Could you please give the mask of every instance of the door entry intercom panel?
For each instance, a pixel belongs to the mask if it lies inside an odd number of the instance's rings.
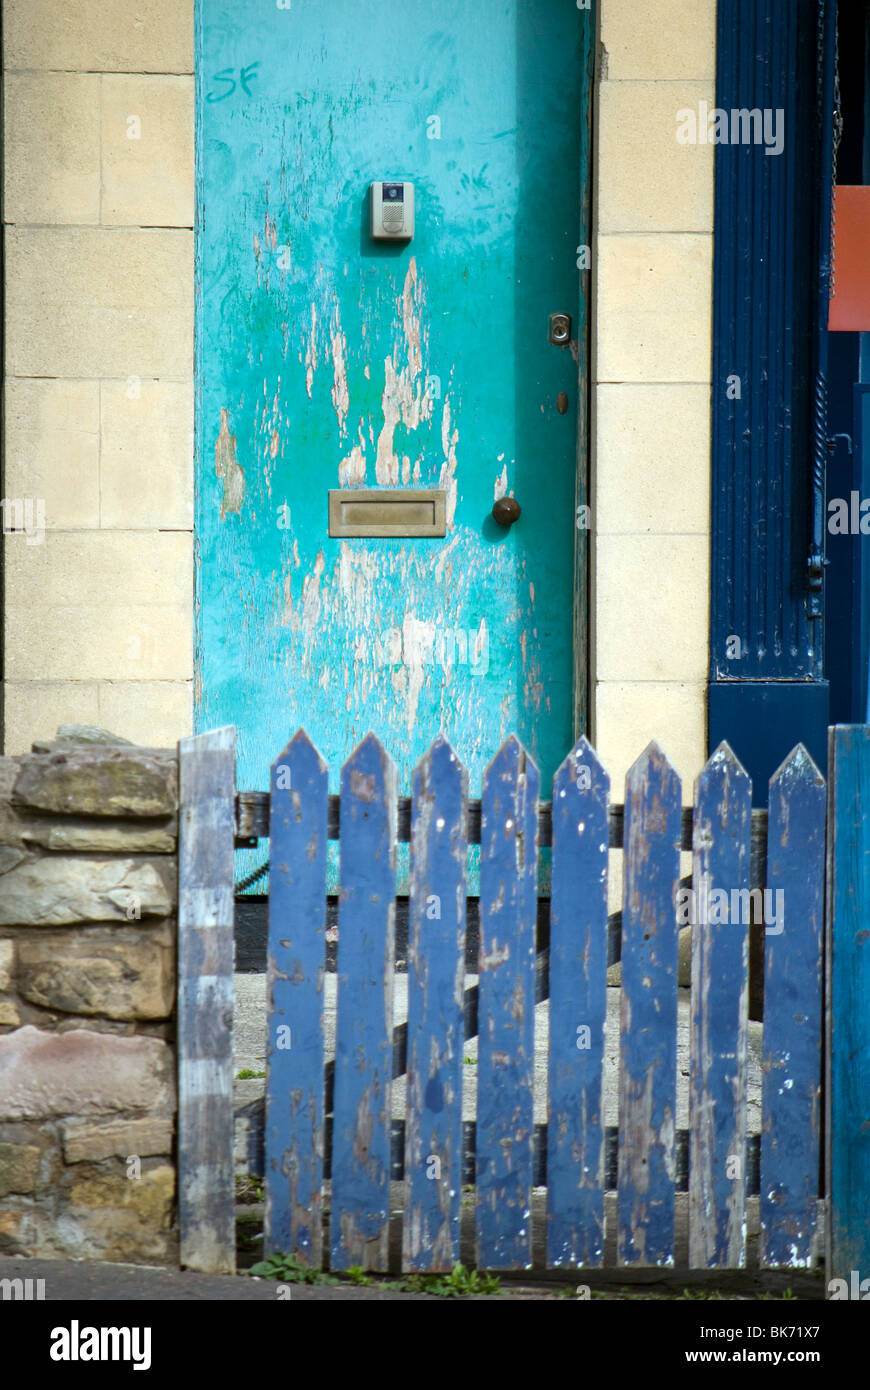
[[[409,240],[413,237],[415,208],[414,187],[413,182],[392,180],[373,182],[370,189],[371,219],[371,237],[377,240]]]

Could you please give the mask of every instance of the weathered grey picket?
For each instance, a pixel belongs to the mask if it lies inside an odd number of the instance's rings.
[[[753,1148],[746,1133],[748,926],[703,907],[692,931],[691,1052],[688,1135],[676,1130],[677,953],[681,850],[693,849],[693,891],[729,900],[755,886],[766,848],[768,887],[784,890],[784,911],[766,938],[763,1114],[760,1156],[761,1263],[808,1268],[815,1251],[820,1141],[825,782],[800,746],[771,779],[767,843],[759,845],[748,777],[726,744],[717,749],[696,783],[694,811],[683,809],[680,780],[659,746],[651,743],[627,775],[625,808],[611,806],[608,775],[585,738],[569,754],[554,780],[552,803],[541,802],[537,768],[515,738],[509,739],[485,770],[479,810],[468,801],[467,775],[447,742],[439,738],[418,766],[400,828],[395,766],[375,737],[368,736],[342,770],[339,802],[328,794],[326,766],[302,730],[274,760],[269,805],[259,801],[257,831],[270,836],[265,1250],[285,1250],[318,1267],[323,1259],[324,1197],[329,1194],[329,1265],[384,1270],[388,1266],[392,1180],[404,1177],[402,1264],[406,1270],[449,1270],[459,1257],[462,1184],[475,1184],[476,1260],[489,1269],[524,1269],[532,1265],[532,1187],[545,1186],[547,1267],[593,1268],[605,1262],[605,1191],[616,1186],[617,1261],[623,1265],[674,1265],[675,1193],[689,1186],[689,1263],[698,1269],[743,1267]],[[605,1123],[603,1097],[608,951],[608,851],[624,848],[618,1153]],[[326,843],[331,836],[341,843],[335,1062],[325,1052]],[[396,843],[400,835],[411,843],[407,1026],[393,1029]],[[472,841],[481,853],[477,985],[466,989],[466,858]],[[534,1004],[549,998],[548,1124],[534,1126]],[[549,945],[536,955],[538,847],[544,837],[552,846]],[[464,1041],[478,1037],[477,1122],[461,1120]],[[405,1124],[392,1121],[391,1084],[406,1075]],[[236,824],[237,837],[252,833],[250,793]]]
[[[179,742],[178,1050],[178,1144],[180,1255],[183,1265],[212,1272],[231,1272],[235,1269],[232,1040],[233,990],[233,875],[235,755],[235,729],[230,726]]]

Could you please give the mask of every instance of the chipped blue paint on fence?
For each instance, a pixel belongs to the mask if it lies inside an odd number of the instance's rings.
[[[608,811],[610,782],[594,751],[584,737],[558,770],[553,786],[553,842],[549,976],[549,1099],[547,1151],[547,1262],[550,1267],[602,1264],[604,1256],[604,1149],[605,1133],[602,1086],[606,1018]]]
[[[741,895],[750,887],[751,781],[727,744],[721,744],[696,782],[693,834],[692,953],[690,1072],[690,1118],[689,1264],[698,1268],[739,1268],[745,1264],[746,1242],[745,1177],[746,1081],[748,1054],[749,918]]]
[[[374,1270],[386,1270],[388,1258],[395,894],[395,862],[397,795],[395,766],[375,737],[370,734],[343,767],[341,785],[341,835],[338,967],[331,1218],[331,1262],[341,1270],[357,1265]]]
[[[678,944],[674,898],[680,878],[681,809],[681,781],[657,744],[652,743],[629,771],[626,781],[624,897],[622,932],[622,994],[620,1047],[619,1222],[619,1261],[626,1264],[671,1265],[674,1261],[674,1205],[675,1181],[677,986]]]
[[[826,794],[824,779],[802,744],[797,747],[770,781],[767,877],[773,910],[766,912],[765,939],[765,980],[760,1212],[762,1257],[770,1264],[809,1267],[814,1253],[821,1113],[822,999]]]
[[[267,971],[268,1027],[266,1066],[267,1121],[265,1137],[266,1187],[266,1253],[292,1248],[303,1261],[318,1269],[322,1259],[322,1201],[324,1137],[324,964],[328,785],[326,765],[305,734],[300,732],[273,763],[271,773],[271,866]]]
[[[828,1049],[828,1168],[831,1199],[828,1238],[828,1278],[844,1279],[852,1298],[859,1296],[854,1287],[870,1275],[870,1002],[870,728],[845,726],[829,730],[829,771],[830,787],[828,851],[829,952]]]
[[[676,1129],[677,954],[680,853],[694,846],[695,892],[747,887],[749,781],[726,745],[718,749],[699,780],[693,833],[681,804],[680,780],[655,743],[628,773],[625,811],[608,804],[608,778],[589,745],[582,739],[556,776],[553,804],[539,802],[538,773],[521,745],[511,738],[489,765],[481,803],[467,804],[466,774],[446,742],[438,740],[416,771],[412,807],[403,809],[402,834],[413,843],[408,1036],[393,1015],[395,852],[398,835],[395,767],[376,739],[368,737],[342,769],[340,816],[326,815],[325,767],[302,733],[275,762],[271,812],[273,878],[270,929],[271,984],[266,1243],[318,1262],[316,1225],[330,1149],[319,1103],[325,946],[323,845],[327,834],[341,841],[341,870],[329,1256],[333,1269],[388,1267],[392,1179],[404,1177],[405,1191],[393,1187],[393,1209],[402,1208],[404,1268],[445,1269],[476,1233],[478,1261],[494,1269],[622,1263],[664,1265],[675,1260],[675,1199],[684,1134]],[[819,1141],[818,1070],[821,1009],[820,954],[824,782],[800,747],[771,784],[768,884],[785,892],[784,931],[767,935],[762,1162],[763,1263],[806,1263],[815,1232]],[[740,1162],[746,1147],[746,926],[716,922],[708,907],[695,930],[689,1186],[691,1263],[737,1267],[744,1258],[745,1175]],[[602,1088],[606,991],[608,848],[624,848],[623,973],[617,1222],[605,1220],[605,1190],[611,1187]],[[465,974],[465,843],[480,842],[482,891],[478,978]],[[533,1168],[535,1008],[549,999],[548,1125]],[[550,941],[536,940],[535,869],[539,838],[554,847]],[[461,1123],[462,1053],[476,1034],[479,1047],[476,1123]],[[841,882],[843,961],[859,937],[848,889]],[[408,1073],[405,1119],[391,1120],[391,1081]],[[459,1206],[461,1148],[466,1148],[465,1183],[476,1181],[476,1214]],[[535,1211],[532,1181],[546,1184],[546,1254]],[[853,1163],[851,1184],[841,1185],[842,1204],[853,1203],[863,1175]],[[853,814],[842,853],[853,856],[861,825]],[[287,1022],[293,1045],[278,1050],[275,1029]],[[847,820],[856,797],[845,791],[841,813]],[[232,1144],[232,1133],[210,1137],[216,1147]],[[277,781],[280,767],[289,768],[289,786]]]
[[[481,911],[479,957],[479,1021],[477,1151],[477,1263],[486,1268],[523,1268],[532,1265],[531,1199],[534,1125],[533,1109],[536,892],[538,771],[514,737],[509,740],[485,770],[481,803]]]
[[[459,1258],[462,1163],[462,1125],[463,1003],[465,964],[465,867],[467,859],[467,776],[446,739],[439,739],[414,771],[411,837],[412,860],[408,962],[407,1084],[405,1137],[406,1217],[403,1227],[404,1268],[415,1270],[451,1270]]]

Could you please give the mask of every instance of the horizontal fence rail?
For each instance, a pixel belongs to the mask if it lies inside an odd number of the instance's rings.
[[[269,792],[241,791],[235,795],[236,833],[236,848],[253,848],[261,838],[269,839],[270,834],[270,796]],[[751,810],[751,860],[754,867],[751,875],[759,886],[764,880],[768,811],[765,807]],[[608,812],[608,843],[610,849],[624,849],[624,805],[611,803]],[[543,800],[537,807],[537,842],[539,848],[550,848],[552,844],[552,803]],[[398,797],[396,843],[411,843],[412,797]],[[467,803],[467,844],[479,846],[481,830],[481,800],[469,799]],[[331,793],[328,797],[327,836],[329,840],[340,840],[340,796]],[[693,808],[682,807],[680,822],[680,849],[687,852],[693,849]]]

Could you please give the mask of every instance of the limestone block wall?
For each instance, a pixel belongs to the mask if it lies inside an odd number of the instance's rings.
[[[137,742],[159,746],[190,730],[192,717],[193,273],[194,123],[193,0],[8,0],[4,3],[6,388],[5,498],[21,501],[27,531],[2,537],[5,548],[5,752],[22,754],[39,733],[63,720],[107,725]]]
[[[177,759],[174,753],[116,745],[87,747],[62,739],[37,753],[0,758],[0,1253],[168,1264],[176,1262],[174,1129],[176,1109],[174,1032],[176,923]]]
[[[685,802],[692,800],[692,780],[706,759],[706,691],[709,639],[710,398],[712,353],[713,147],[677,143],[677,112],[705,100],[714,105],[717,0],[601,0],[596,152],[592,425],[592,489],[594,741],[621,797],[624,773],[653,736],[659,740],[682,776]]]

